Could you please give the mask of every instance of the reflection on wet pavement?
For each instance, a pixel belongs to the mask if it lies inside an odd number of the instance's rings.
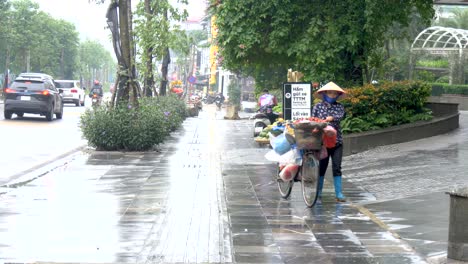
[[[223,121],[221,114],[206,106],[200,117],[188,119],[184,124],[184,129],[173,134],[168,142],[157,152],[127,153],[97,152],[81,153],[70,163],[20,188],[6,190],[0,197],[0,262],[31,262],[35,261],[97,263],[364,263],[424,263],[423,259],[404,241],[395,237],[386,227],[355,205],[376,201],[376,197],[366,191],[361,185],[345,182],[344,190],[352,203],[335,204],[333,187],[328,176],[325,183],[323,201],[310,210],[303,202],[299,184],[294,185],[291,199],[280,199],[274,176],[275,166],[262,157],[269,149],[259,148],[252,139],[252,120]]]
[[[449,196],[444,193],[454,188],[468,185],[468,178],[466,174],[468,170],[468,111],[461,111],[460,118],[460,128],[450,133],[442,135],[401,144],[381,147],[345,158],[343,166],[347,180],[364,188],[375,195],[376,200],[364,202],[365,206],[369,210],[388,226],[390,230],[396,232],[422,255],[431,260],[446,260],[449,217]]]

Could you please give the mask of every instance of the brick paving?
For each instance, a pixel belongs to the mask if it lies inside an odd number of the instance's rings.
[[[157,152],[121,153],[84,151],[71,156],[68,164],[19,187],[8,189],[0,198],[0,262],[121,263],[425,263],[429,252],[422,252],[410,241],[402,239],[382,210],[387,207],[376,208],[377,203],[392,196],[384,192],[408,173],[390,165],[392,180],[373,185],[361,178],[375,170],[381,170],[381,176],[389,164],[377,159],[372,163],[352,166],[353,158],[346,158],[344,191],[351,201],[343,204],[335,204],[333,187],[328,176],[325,184],[323,202],[309,210],[302,200],[299,183],[295,185],[290,199],[284,200],[279,196],[274,175],[274,165],[263,158],[268,149],[259,147],[252,139],[252,120],[224,120],[222,114],[207,106],[198,118],[191,118],[186,121],[183,129],[173,134],[168,142]],[[411,185],[421,181],[406,181]],[[440,163],[444,157],[441,151]]]

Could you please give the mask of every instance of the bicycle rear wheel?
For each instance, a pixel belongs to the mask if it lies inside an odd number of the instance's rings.
[[[277,165],[276,176],[276,177],[278,188],[282,198],[287,199],[290,195],[292,190],[293,184],[294,183],[293,180],[289,181],[283,181],[279,175],[280,171],[279,169],[279,165]]]
[[[315,156],[313,151],[311,152],[304,152],[302,160],[303,158],[301,169],[301,173],[302,179],[301,178],[303,198],[305,202],[308,207],[313,207],[318,197],[318,189],[319,167],[319,160]]]

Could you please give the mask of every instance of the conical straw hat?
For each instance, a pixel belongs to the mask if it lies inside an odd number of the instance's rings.
[[[326,91],[335,91],[340,92],[345,94],[346,92],[336,84],[333,82],[329,82],[317,91],[317,93],[323,92]]]
[[[317,98],[322,99],[322,92],[329,91],[336,91],[340,93],[340,99],[343,98],[346,93],[345,91],[336,84],[333,82],[329,82],[318,90],[314,95]]]

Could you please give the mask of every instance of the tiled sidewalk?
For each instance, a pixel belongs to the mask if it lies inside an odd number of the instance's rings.
[[[0,262],[36,262],[41,261],[87,263],[424,263],[421,257],[403,241],[396,238],[374,215],[354,203],[373,198],[361,189],[346,183],[344,189],[351,202],[337,205],[333,198],[333,187],[326,181],[323,203],[311,209],[304,206],[299,185],[295,185],[290,201],[281,199],[277,190],[273,165],[263,158],[268,149],[258,147],[252,139],[252,120],[231,121],[222,119],[222,113],[206,108],[198,118],[188,119],[184,124],[184,129],[178,132],[161,148],[161,152],[125,153],[86,152],[75,155],[66,166],[55,170],[19,188],[11,190],[0,196]]]

